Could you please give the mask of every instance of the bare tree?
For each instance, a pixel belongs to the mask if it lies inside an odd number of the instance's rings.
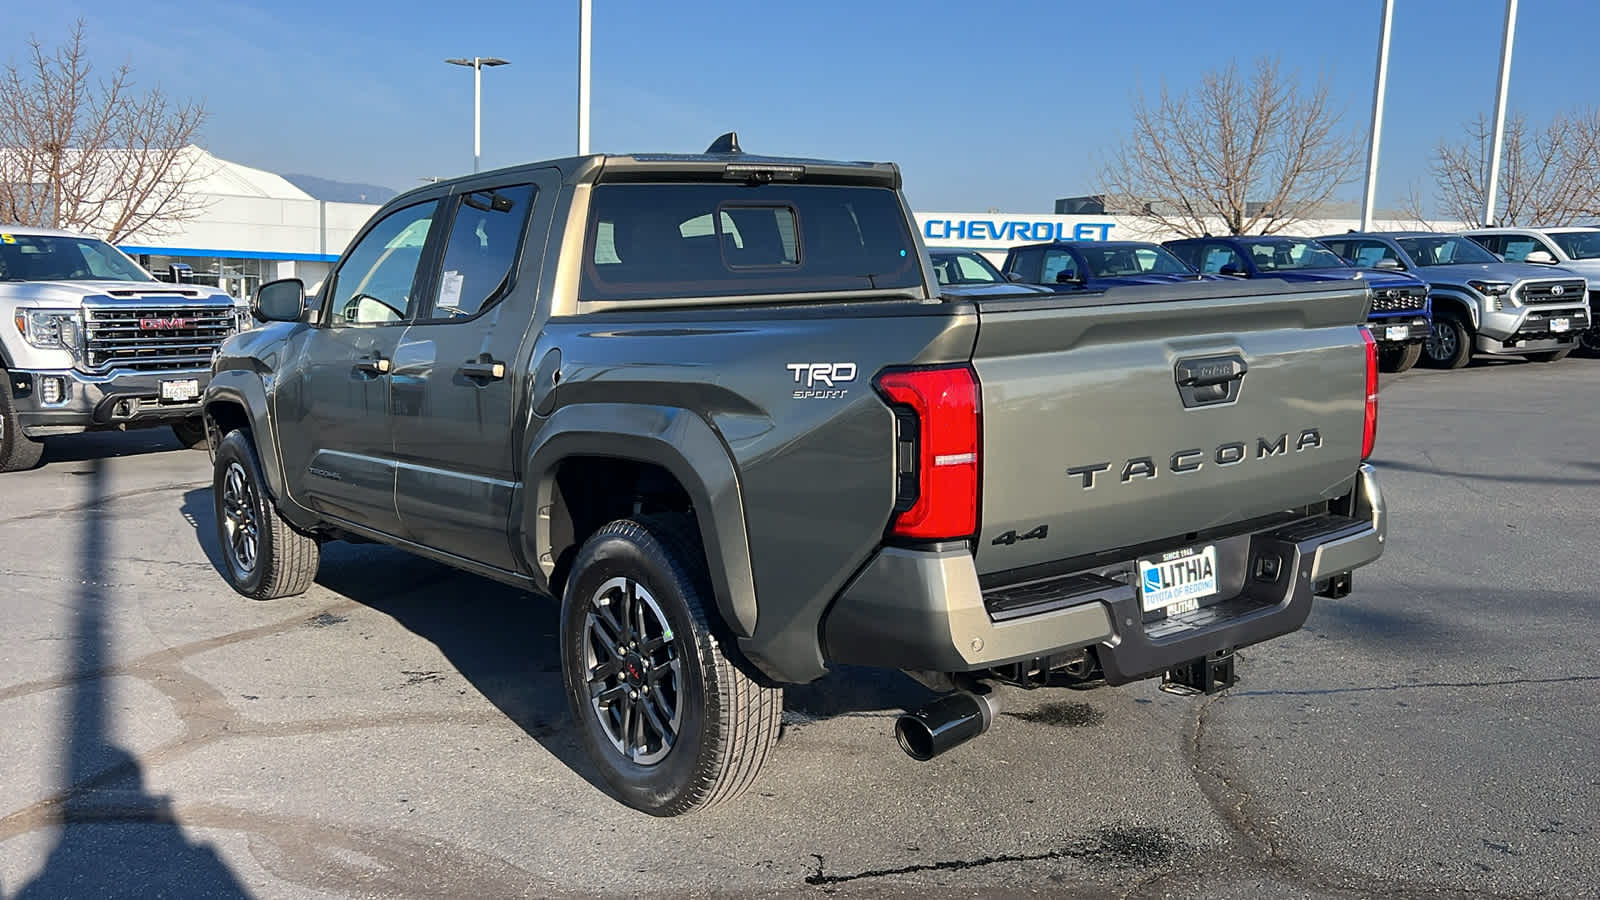
[[[0,220],[87,230],[114,242],[137,232],[153,234],[200,211],[200,204],[187,189],[204,154],[190,145],[206,115],[202,104],[172,101],[159,87],[137,92],[128,65],[117,68],[108,79],[95,79],[85,45],[85,25],[80,19],[63,45],[48,51],[37,38],[28,39],[29,54],[25,64],[9,63],[0,75]]]
[[[1494,225],[1564,225],[1600,216],[1600,110],[1592,109],[1557,114],[1544,128],[1531,128],[1523,113],[1507,117]],[[1465,138],[1456,144],[1441,141],[1429,165],[1440,210],[1445,217],[1476,225],[1484,224],[1489,169],[1494,124],[1483,114],[1464,126]],[[1420,204],[1413,204],[1412,213],[1422,220]]]
[[[1261,58],[1248,76],[1241,76],[1235,63],[1205,75],[1197,89],[1175,95],[1163,84],[1158,100],[1150,102],[1141,94],[1135,97],[1133,134],[1109,157],[1100,177],[1107,204],[1163,230],[1194,236],[1220,228],[1232,234],[1274,233],[1297,221],[1312,218],[1340,187],[1354,180],[1360,149],[1353,137],[1341,129],[1342,111],[1331,102],[1328,81],[1321,79],[1307,92],[1302,92],[1298,73],[1284,74],[1277,59]]]

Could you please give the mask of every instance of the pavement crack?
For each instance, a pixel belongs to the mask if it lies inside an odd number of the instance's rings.
[[[1600,682],[1600,675],[1574,675],[1567,676],[1540,678],[1523,678],[1462,682],[1423,682],[1403,684],[1297,690],[1236,691],[1230,694],[1237,697],[1286,696],[1317,696],[1354,693],[1383,692],[1417,689],[1464,689],[1527,685],[1570,684]]]
[[[0,519],[0,525],[11,523],[58,517],[71,514],[100,509],[118,501],[153,494],[212,486],[212,481],[170,483],[100,496],[85,502],[31,512],[16,516]]]
[[[823,856],[815,853],[810,854],[816,861],[816,871],[804,879],[806,883],[814,886],[833,885],[862,880],[928,872],[958,871],[999,864],[1070,859],[1100,862],[1114,868],[1149,867],[1162,864],[1183,852],[1183,845],[1175,836],[1161,829],[1146,827],[1098,828],[1092,835],[1078,839],[1063,847],[1034,853],[999,854],[968,859],[939,861],[835,875],[826,874]]]

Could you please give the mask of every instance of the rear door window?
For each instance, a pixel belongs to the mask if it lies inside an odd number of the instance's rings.
[[[469,192],[461,196],[446,246],[437,287],[434,293],[431,315],[435,319],[453,319],[473,316],[499,300],[507,285],[521,246],[522,238],[534,196],[534,186],[525,184]]]
[[[885,290],[920,290],[924,284],[918,256],[897,192],[884,188],[816,185],[660,184],[597,184],[592,194],[579,299],[585,301],[706,298],[757,295]]]

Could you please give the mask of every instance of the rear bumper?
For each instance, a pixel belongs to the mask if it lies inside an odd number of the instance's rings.
[[[824,647],[829,663],[950,672],[974,671],[1094,648],[1109,684],[1121,684],[1148,677],[1207,654],[1247,646],[1299,629],[1308,617],[1315,594],[1347,590],[1349,572],[1380,557],[1386,534],[1386,511],[1374,470],[1363,464],[1350,499],[1339,515],[1318,516],[1216,541],[1221,567],[1233,569],[1232,598],[1174,618],[1146,623],[1131,577],[1118,580],[1099,574],[1076,573],[987,593],[981,588],[970,553],[960,549],[925,551],[883,548],[837,599],[823,622]],[[1277,570],[1270,579],[1257,568],[1259,559],[1277,557]],[[1009,606],[1000,611],[999,593]]]
[[[74,370],[10,371],[18,423],[26,435],[36,438],[118,427],[139,427],[163,424],[200,415],[201,399],[210,376],[209,369],[150,372],[114,371],[104,375],[90,375]],[[174,380],[196,380],[200,392],[191,402],[162,402],[161,383]],[[52,402],[46,402],[46,379],[58,380],[60,397]]]

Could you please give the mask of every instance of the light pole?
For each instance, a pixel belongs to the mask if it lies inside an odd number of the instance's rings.
[[[478,172],[481,153],[481,76],[482,68],[488,66],[500,66],[510,64],[507,60],[494,57],[474,57],[470,59],[464,58],[451,58],[444,60],[450,64],[468,67],[474,69],[474,173]]]
[[[578,154],[582,156],[589,154],[590,57],[592,9],[590,0],[580,0],[579,47]]]
[[[1383,0],[1380,35],[1368,153],[1368,162],[1361,217],[1361,232],[1371,232],[1374,226],[1373,217],[1386,87],[1392,17],[1393,0]]]
[[[1501,164],[1508,88],[1517,13],[1517,0],[1508,0],[1502,43],[1502,50],[1488,180],[1485,199],[1484,226],[1494,226],[1496,222],[1495,210]]]

